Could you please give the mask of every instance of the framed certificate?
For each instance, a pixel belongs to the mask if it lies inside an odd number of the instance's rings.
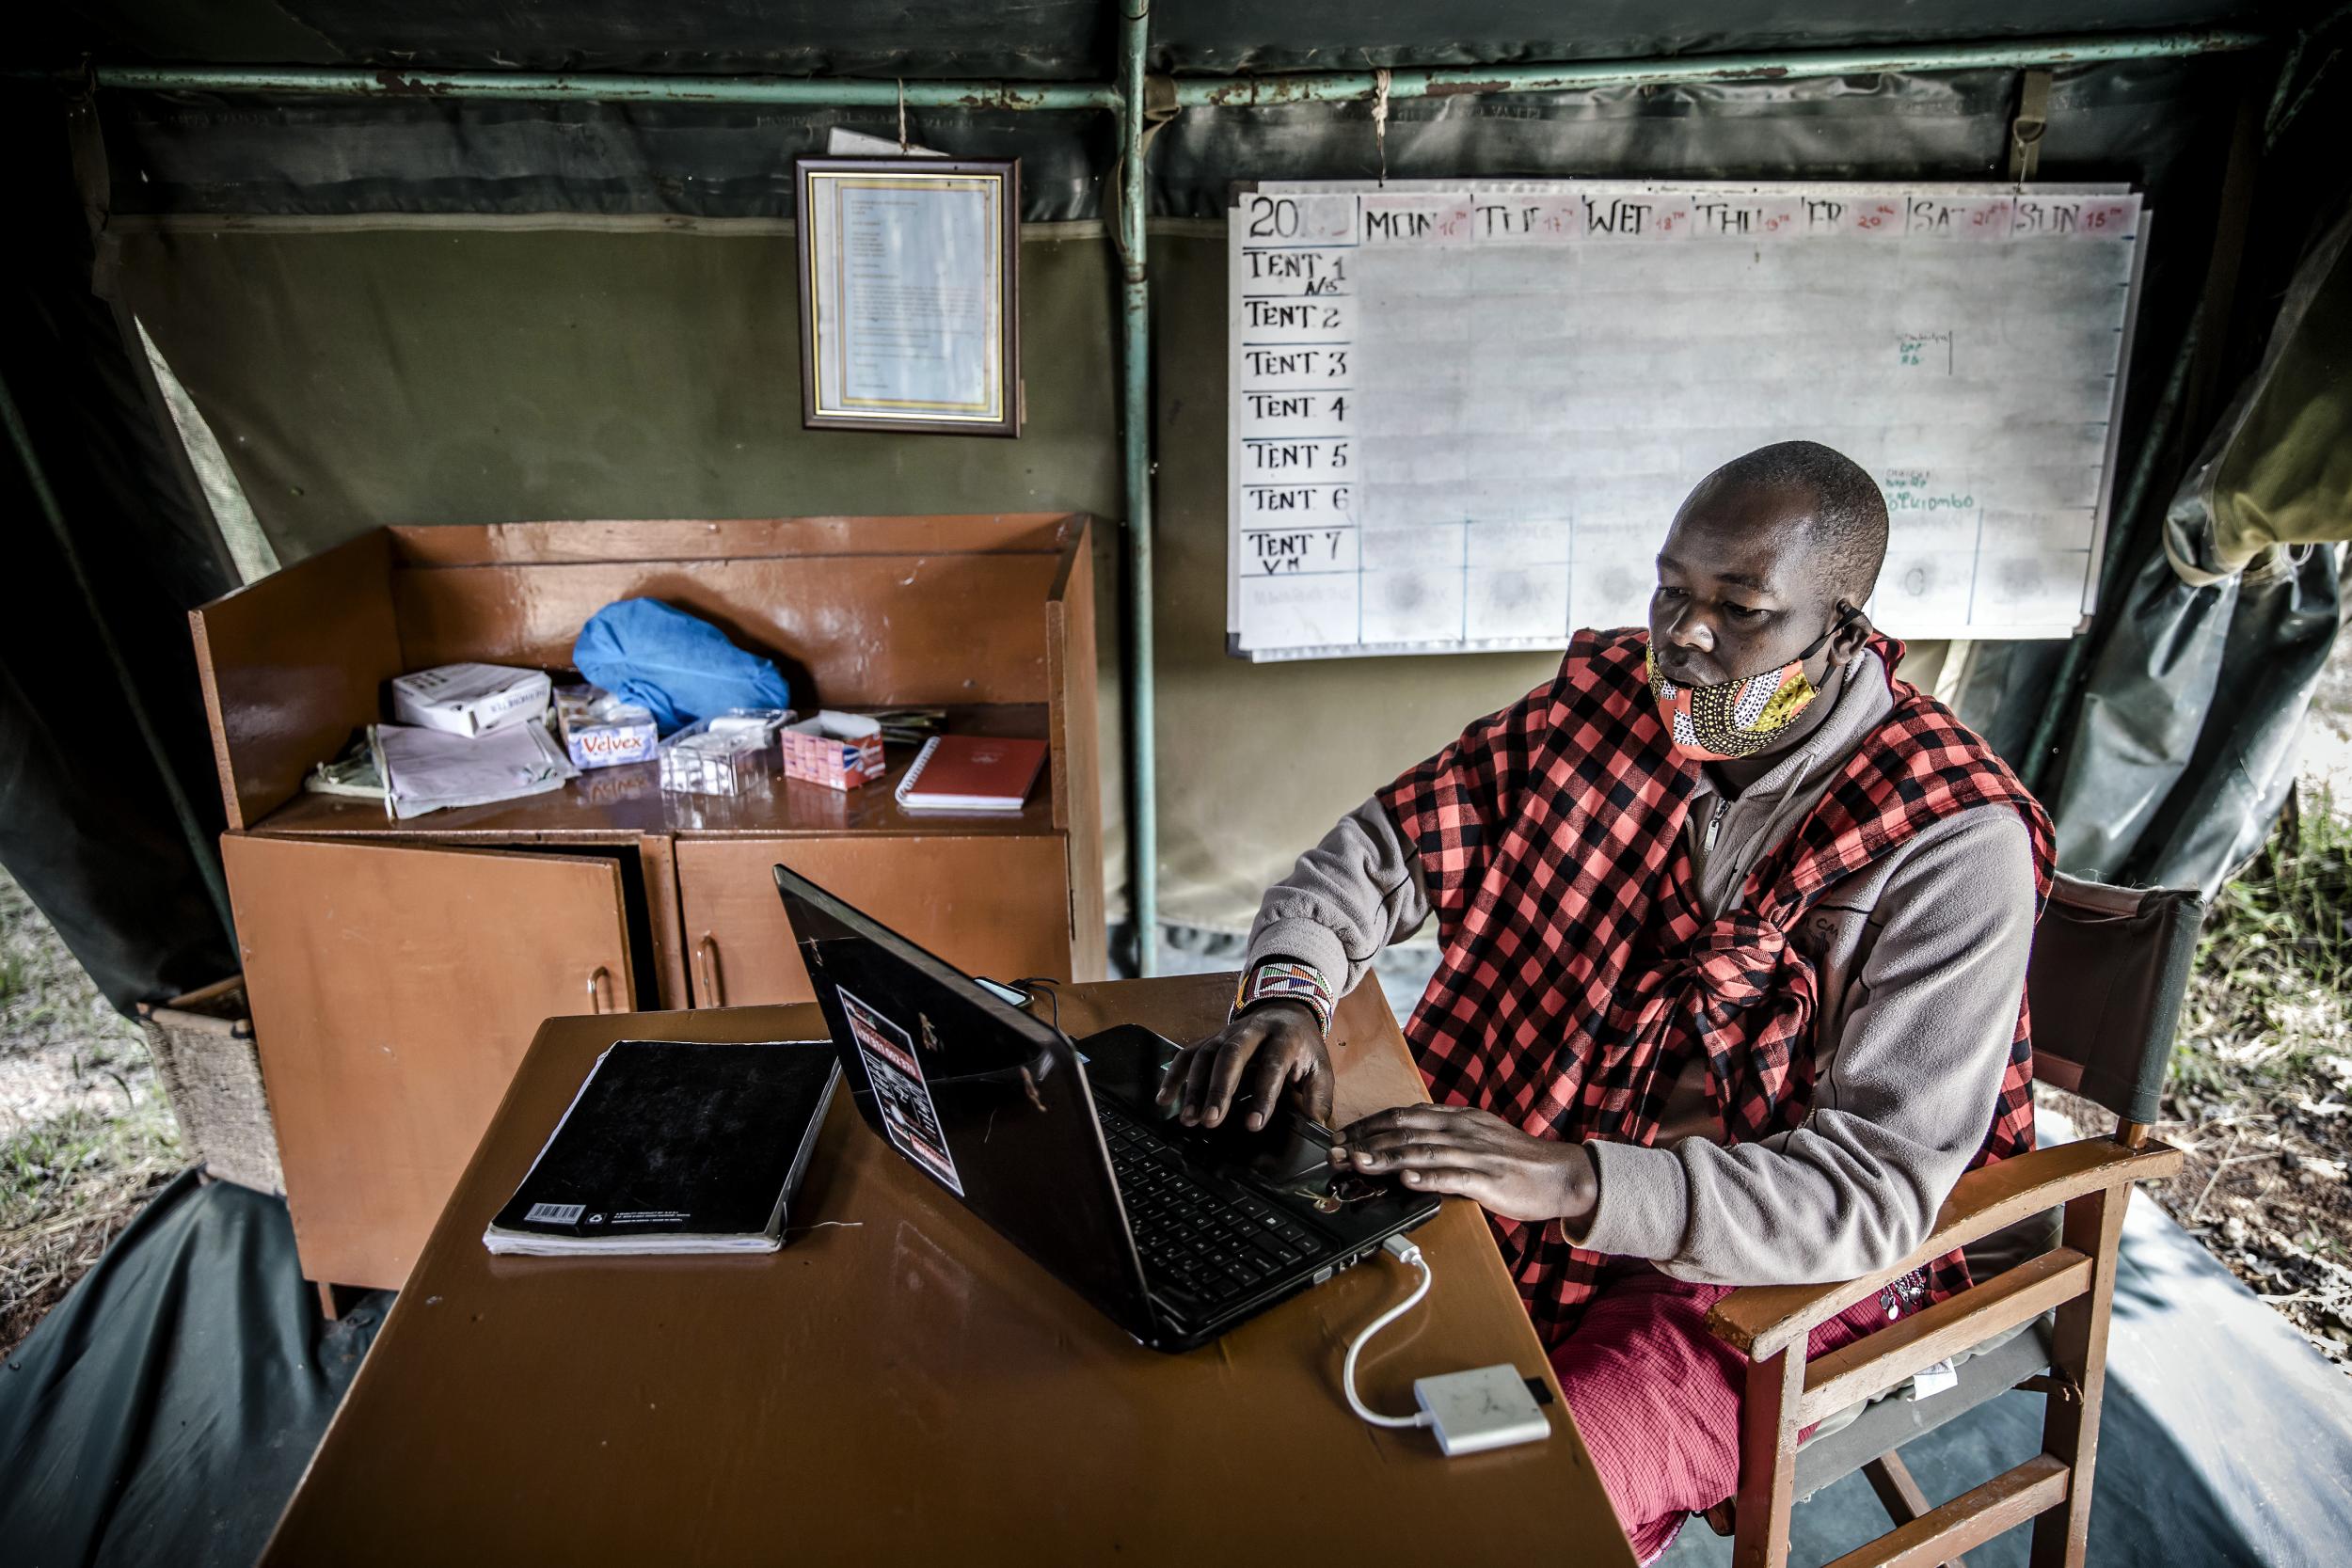
[[[797,228],[802,309],[803,427],[909,431],[1018,436],[1021,418],[1018,317],[1019,161],[888,158],[803,157],[797,161]]]

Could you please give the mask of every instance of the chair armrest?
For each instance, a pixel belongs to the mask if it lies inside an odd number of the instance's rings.
[[[1766,1358],[1805,1338],[1813,1328],[1924,1264],[2006,1226],[2087,1194],[2171,1175],[2182,1165],[2182,1152],[2159,1141],[2133,1150],[2108,1138],[2090,1138],[2010,1157],[1964,1174],[1947,1201],[1931,1234],[1902,1260],[1870,1275],[1841,1282],[1741,1288],[1722,1298],[1708,1315],[1708,1327],[1716,1337],[1755,1359]]]

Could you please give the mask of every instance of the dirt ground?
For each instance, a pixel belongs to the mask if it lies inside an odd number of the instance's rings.
[[[109,1007],[23,891],[0,870],[0,1355],[12,1349],[182,1163],[178,1132],[158,1085],[141,1030]]]
[[[2167,1103],[2179,1124],[2159,1127],[2158,1133],[2189,1152],[2183,1173],[2154,1194],[2165,1208],[2258,1294],[2293,1322],[2331,1361],[2352,1373],[2352,1182],[2346,1180],[2352,1156],[2352,1057],[2331,1053],[2320,1073],[2253,1095],[2218,1100],[2177,1094]]]

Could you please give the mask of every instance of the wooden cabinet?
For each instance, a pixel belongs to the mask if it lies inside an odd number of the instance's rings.
[[[677,868],[695,1006],[803,1002],[814,996],[772,880],[771,868],[778,863],[850,899],[890,927],[970,972],[1008,980],[1032,975],[1057,975],[1068,967],[1071,945],[1061,891],[1066,881],[1062,845],[1050,838],[999,834],[983,836],[818,837],[764,840],[686,840],[677,845]]]
[[[314,1279],[381,1285],[405,1277],[541,1020],[555,1015],[629,1010],[635,1002],[620,873],[611,859],[229,834],[223,848],[255,1028],[303,1264]]]
[[[1104,972],[1089,522],[1081,516],[1032,515],[516,525],[379,531],[207,606],[191,616],[230,824],[223,855],[305,1275],[325,1284],[399,1286],[543,1018],[565,1013],[803,1000],[811,995],[770,875],[779,862],[799,870],[970,972],[1098,979]],[[469,658],[563,669],[580,621],[606,602],[637,594],[699,613],[786,666],[800,707],[945,706],[951,730],[1044,736],[1048,775],[1022,812],[1003,816],[923,816],[898,811],[891,793],[913,751],[893,748],[886,780],[846,794],[782,780],[741,799],[665,796],[650,764],[591,771],[557,793],[393,823],[373,803],[302,793],[301,777],[379,713],[382,683],[409,669]]]

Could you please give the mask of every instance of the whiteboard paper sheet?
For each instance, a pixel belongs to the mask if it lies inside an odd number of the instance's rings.
[[[1887,494],[1892,533],[1872,619],[1899,638],[2069,637],[2092,607],[2145,216],[2124,186],[1663,184],[1627,182],[1262,184],[1231,210],[1229,628],[1232,651],[1256,659],[1564,647],[1572,629],[1645,620],[1656,552],[1678,504],[1706,472],[1751,448],[1791,437],[1824,441],[1862,463]]]

